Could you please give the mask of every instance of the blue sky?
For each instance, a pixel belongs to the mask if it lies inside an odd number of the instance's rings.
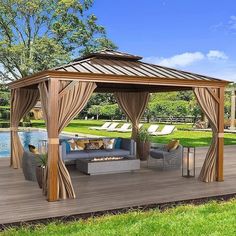
[[[230,0],[137,0],[95,0],[94,6],[92,10],[98,18],[100,24],[106,27],[108,37],[114,41],[119,48],[119,50],[143,56],[145,61],[186,70],[218,77],[224,79],[236,81],[236,1]]]

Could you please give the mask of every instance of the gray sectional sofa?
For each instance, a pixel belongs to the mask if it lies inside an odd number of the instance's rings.
[[[88,150],[82,150],[70,151],[67,145],[68,145],[67,140],[60,140],[61,151],[62,155],[62,159],[65,161],[71,161],[79,159],[91,159],[97,157],[108,157],[123,156],[121,157],[130,156],[134,156],[135,154],[135,144],[134,140],[130,139],[122,138],[115,138],[116,140],[115,142],[119,139],[119,147],[116,147],[116,146],[112,149],[108,149]],[[96,140],[96,138],[79,138],[82,140]]]

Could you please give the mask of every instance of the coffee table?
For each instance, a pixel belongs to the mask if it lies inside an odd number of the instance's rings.
[[[127,156],[129,157],[105,157],[89,159],[80,159],[76,160],[76,168],[80,171],[86,174],[93,175],[107,174],[114,173],[119,173],[137,170],[140,169],[140,160],[132,156]]]

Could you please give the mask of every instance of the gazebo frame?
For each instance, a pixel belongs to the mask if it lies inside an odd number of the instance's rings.
[[[189,90],[196,88],[205,88],[216,103],[218,112],[217,119],[218,132],[217,137],[217,154],[216,181],[223,181],[224,179],[223,169],[224,149],[224,92],[226,85],[230,82],[208,77],[204,77],[205,79],[201,79],[198,74],[191,74],[191,80],[185,77],[191,73],[187,72],[173,70],[179,73],[186,73],[184,78],[170,78],[170,76],[164,78],[160,76],[143,76],[123,75],[104,73],[86,73],[78,71],[71,71],[59,70],[62,67],[41,72],[25,78],[23,78],[9,84],[10,90],[23,89],[38,89],[38,84],[45,81],[48,87],[48,110],[51,111],[47,121],[48,123],[48,169],[48,201],[54,201],[58,200],[57,190],[58,188],[58,150],[58,119],[57,119],[59,110],[58,106],[59,94],[59,81],[72,81],[68,86],[71,86],[78,81],[91,82],[95,82],[97,86],[94,92],[135,92],[146,91],[151,93],[158,92]],[[192,78],[196,75],[196,79]]]

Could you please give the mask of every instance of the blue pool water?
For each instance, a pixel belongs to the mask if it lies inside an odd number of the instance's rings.
[[[27,151],[28,149],[28,145],[31,144],[37,147],[40,140],[46,140],[47,138],[47,132],[39,131],[32,131],[28,132],[18,132],[20,138],[23,146]],[[10,155],[10,132],[0,132],[0,157],[9,157]],[[60,138],[64,138],[69,136],[60,136]]]

